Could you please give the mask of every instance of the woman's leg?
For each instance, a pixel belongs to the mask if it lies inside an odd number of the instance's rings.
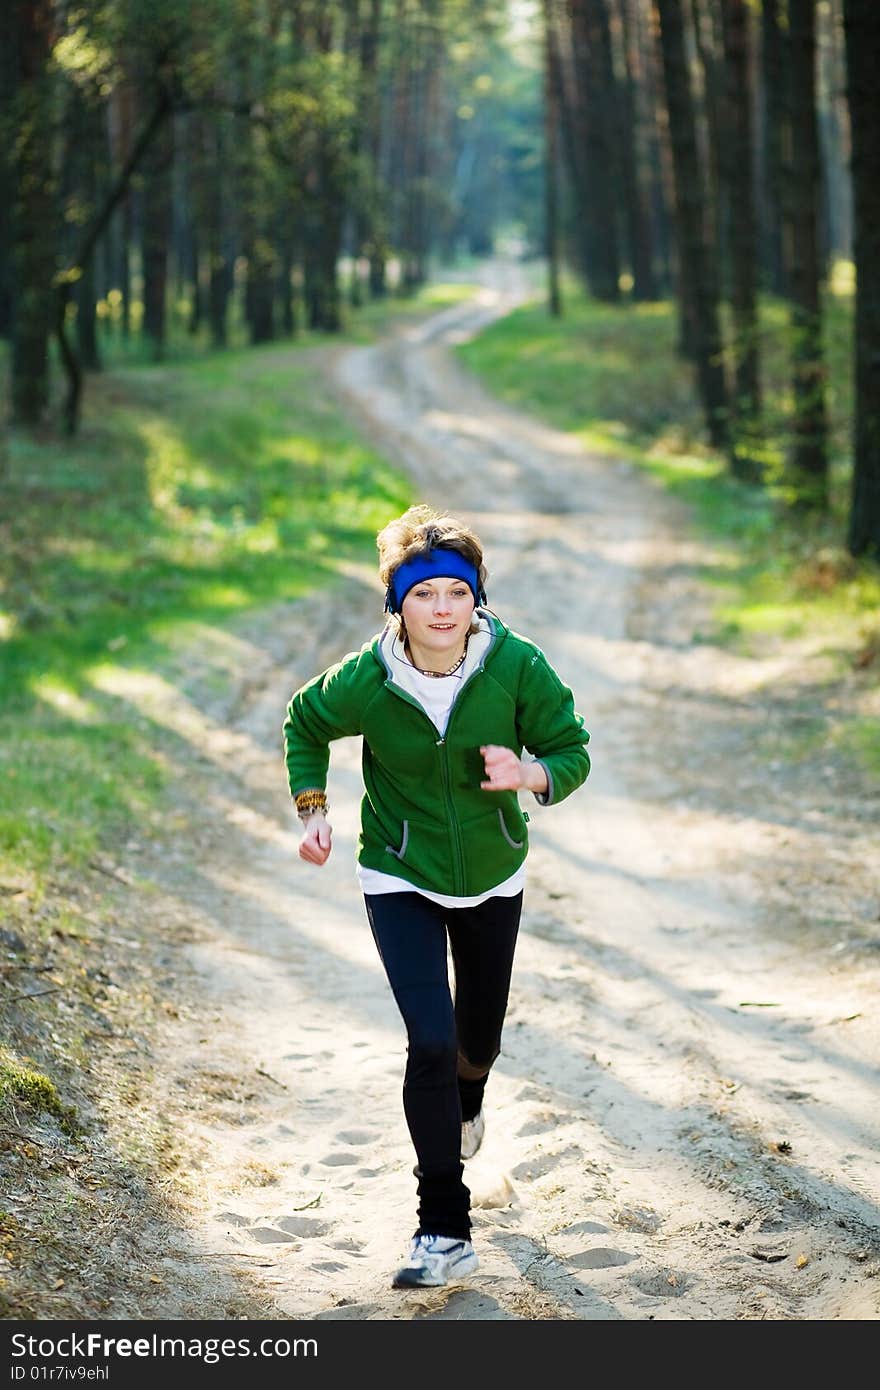
[[[463,1169],[460,1158],[461,1113],[457,1083],[457,1051],[455,1018],[448,984],[446,910],[415,892],[381,895],[365,895],[367,915],[393,993],[405,1023],[408,1040],[408,1056],[403,1089],[404,1110],[418,1160],[419,1224],[416,1234],[438,1234],[466,1240],[470,1239],[469,1192],[462,1180]]]
[[[462,1120],[472,1120],[481,1109],[487,1076],[499,1052],[523,897],[520,893],[513,897],[493,897],[475,907],[448,912],[448,929],[455,970],[455,1017],[458,1053],[457,1068]]]

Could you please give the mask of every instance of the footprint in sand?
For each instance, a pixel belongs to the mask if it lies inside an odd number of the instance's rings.
[[[346,1130],[339,1133],[335,1136],[336,1142],[343,1144],[358,1146],[370,1143],[378,1137],[376,1131],[358,1130]]]
[[[269,1244],[274,1243],[285,1243],[299,1246],[295,1236],[275,1227],[258,1226],[250,1228],[248,1233],[256,1242]]]
[[[637,1259],[636,1255],[611,1248],[597,1247],[566,1258],[566,1263],[580,1269],[602,1269],[625,1265]]]
[[[512,1175],[514,1179],[533,1179],[545,1176],[553,1170],[564,1159],[580,1155],[581,1151],[575,1146],[569,1146],[556,1154],[542,1154],[521,1163],[512,1169]]]
[[[275,1225],[281,1230],[295,1236],[311,1237],[322,1236],[332,1229],[332,1225],[319,1219],[300,1216],[288,1216],[280,1218]]]
[[[607,1233],[610,1228],[600,1223],[586,1220],[577,1223],[558,1232],[557,1237],[568,1237],[577,1234],[600,1234]]]
[[[246,1216],[229,1211],[222,1211],[214,1215],[214,1219],[227,1225],[238,1227],[246,1227],[250,1225],[250,1218]]]
[[[330,1166],[339,1166],[355,1164],[361,1161],[359,1155],[352,1153],[340,1152],[342,1153],[331,1153],[319,1161],[323,1164]]]
[[[330,1243],[332,1248],[344,1252],[357,1258],[364,1258],[362,1243],[351,1237],[346,1237]]]

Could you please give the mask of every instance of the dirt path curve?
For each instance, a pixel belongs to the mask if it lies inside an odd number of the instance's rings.
[[[755,754],[755,737],[780,713],[764,686],[785,671],[692,642],[707,602],[692,571],[700,556],[675,505],[624,466],[587,456],[568,438],[497,405],[458,369],[447,347],[523,296],[516,268],[497,270],[477,302],[453,308],[380,344],[335,356],[335,387],[364,426],[411,471],[426,499],[464,513],[484,536],[491,572],[489,600],[513,626],[537,638],[573,687],[593,735],[594,772],[584,790],[556,809],[534,808],[525,917],[503,1050],[489,1087],[487,1143],[468,1169],[481,1271],[464,1286],[404,1296],[387,1287],[413,1224],[413,1161],[400,1103],[403,1031],[376,960],[353,873],[360,754],[354,740],[334,745],[330,785],[335,852],[323,871],[301,864],[281,773],[279,727],[291,688],[375,630],[381,595],[372,576],[355,574],[341,616],[317,598],[242,632],[231,655],[249,674],[232,707],[210,699],[210,679],[194,674],[188,705],[157,688],[154,710],[201,752],[181,789],[200,825],[197,872],[189,843],[152,868],[167,908],[189,921],[197,1003],[181,1009],[156,1086],[201,1159],[191,1195],[194,1293],[222,1269],[243,1269],[277,1316],[319,1318],[876,1318],[880,1304],[880,1241],[875,950],[838,949],[877,920],[870,806],[834,800],[824,783],[811,801]]]

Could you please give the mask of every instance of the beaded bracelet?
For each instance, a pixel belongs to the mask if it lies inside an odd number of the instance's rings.
[[[308,789],[296,794],[294,799],[298,816],[304,820],[317,811],[325,814],[329,810],[329,805],[325,791],[318,789]]]

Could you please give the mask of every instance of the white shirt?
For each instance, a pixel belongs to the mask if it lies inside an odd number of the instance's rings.
[[[390,629],[383,634],[381,642],[393,681],[415,698],[429,716],[441,735],[445,733],[452,707],[464,682],[479,666],[491,642],[491,631],[486,619],[477,615],[480,628],[469,637],[465,661],[452,675],[441,677],[425,676],[414,667],[406,655],[400,638]],[[401,877],[358,865],[357,874],[362,892],[366,894],[385,894],[414,891],[445,907],[458,908],[475,906],[494,896],[513,897],[523,889],[525,882],[525,861],[508,879],[481,894],[470,896],[447,895],[422,889]]]

